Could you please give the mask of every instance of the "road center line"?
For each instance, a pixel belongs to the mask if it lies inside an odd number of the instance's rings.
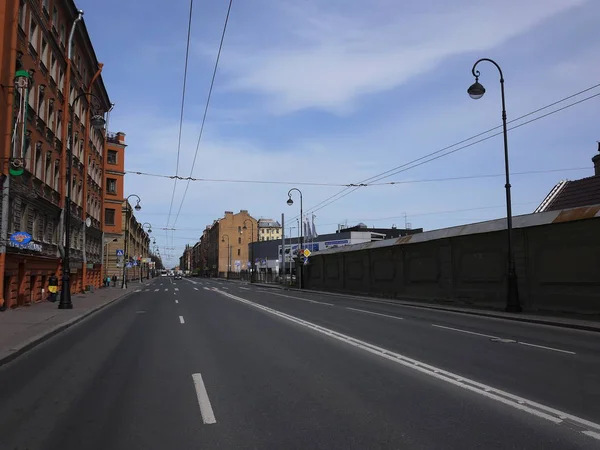
[[[324,302],[320,302],[308,299],[306,299],[299,297],[282,294],[269,291],[272,295],[275,295],[283,297],[295,299],[311,303],[325,305],[330,306],[334,306],[333,304]]]
[[[178,304],[178,300],[175,300],[175,303]]]
[[[174,288],[175,291],[178,291],[180,289],[178,288]]]
[[[198,291],[198,288],[196,287],[194,287],[194,290]]]
[[[353,346],[429,376],[456,386],[527,413],[554,423],[558,425],[563,424],[565,420],[578,425],[582,428],[581,432],[593,438],[600,435],[600,424],[593,422],[536,402],[484,384],[406,356],[352,337],[313,323],[279,311],[215,288],[214,291],[222,295],[305,327],[337,340]]]
[[[164,290],[165,292],[168,291],[168,288],[165,288]]]
[[[545,346],[534,344],[523,342],[518,341],[518,343],[524,345],[539,348],[555,351],[574,355],[576,354],[575,352],[559,349]]]
[[[432,324],[433,327],[441,328],[455,331],[470,334],[496,339],[500,339],[500,337],[485,334],[464,330],[450,327],[439,325]]]
[[[205,286],[204,289],[207,290],[211,290],[211,289]]]
[[[156,292],[160,290],[158,288],[153,291]]]
[[[404,320],[404,318],[398,316],[394,316],[380,313],[364,310],[355,308],[347,307],[345,308],[347,309],[364,313],[376,315],[400,320]]]
[[[197,374],[192,374],[194,384],[201,413],[202,419],[204,424],[212,424],[216,423],[216,420],[206,388],[200,373],[195,373]]]
[[[564,350],[530,343],[513,340],[510,342],[512,342],[527,346],[549,350],[569,354],[575,355],[577,353],[570,351]],[[438,325],[432,324],[432,326],[439,328],[447,329],[464,333],[495,339],[502,339],[502,338],[495,336],[469,331],[455,328]]]
[[[185,322],[183,316],[179,316],[179,320],[181,324],[185,324]]]

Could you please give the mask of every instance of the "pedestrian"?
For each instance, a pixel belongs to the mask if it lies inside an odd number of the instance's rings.
[[[58,279],[55,274],[56,273],[52,273],[49,279],[48,284],[48,290],[49,294],[48,301],[52,302],[56,302],[57,298],[58,288]]]
[[[118,280],[118,279],[117,275],[115,275],[117,274],[113,275],[111,279],[113,283],[113,285],[115,288]]]

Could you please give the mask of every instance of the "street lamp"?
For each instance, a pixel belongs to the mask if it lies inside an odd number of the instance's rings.
[[[227,237],[228,251],[228,258],[227,275],[227,279],[229,279],[229,274],[231,262],[231,252],[230,239],[228,235],[226,234],[225,233],[222,237],[222,241],[220,242],[225,242],[225,237]]]
[[[297,188],[293,188],[288,191],[288,198],[287,202],[288,206],[293,206],[292,193],[294,191],[298,191],[300,198],[300,222],[303,218],[303,199],[302,192]],[[304,238],[303,233],[302,227],[301,225],[299,231],[300,235],[299,250],[302,251]],[[302,265],[297,271],[299,286],[300,290],[302,287]]]
[[[66,180],[67,184],[67,190],[65,202],[65,217],[64,221],[65,229],[65,246],[63,262],[62,285],[61,296],[58,307],[60,309],[72,309],[73,307],[71,296],[70,275],[70,252],[71,230],[71,206],[73,153],[75,128],[74,121],[74,109],[77,101],[83,97],[89,97],[90,111],[91,115],[90,126],[97,129],[104,129],[105,121],[101,112],[101,102],[100,98],[90,92],[86,92],[76,96],[71,105],[69,144],[66,150],[67,154]],[[67,145],[65,141],[64,145]]]
[[[521,312],[522,310],[519,299],[517,278],[512,240],[512,219],[511,190],[508,149],[507,126],[507,117],[505,103],[504,79],[502,70],[496,62],[487,58],[482,58],[475,62],[472,68],[472,73],[475,78],[475,82],[469,87],[467,91],[470,97],[474,99],[478,99],[482,98],[486,90],[479,82],[480,73],[476,68],[479,63],[484,61],[492,63],[498,70],[500,77],[502,112],[503,133],[504,145],[505,179],[507,219],[508,264],[507,281],[507,298],[505,310],[508,312]]]
[[[142,225],[142,229],[145,230],[146,225],[148,228],[147,234],[148,232],[148,234],[152,233],[152,227],[150,223],[146,222],[145,221]],[[140,264],[140,282],[142,282],[142,267]],[[147,267],[147,278],[148,280],[150,276],[149,273],[149,264]],[[142,264],[144,263],[139,263]]]
[[[137,200],[137,202],[134,208],[137,211],[141,210],[141,206],[140,204],[141,200],[139,196],[135,194],[132,194],[127,197],[125,201],[126,205],[126,214],[125,235],[124,254],[123,265],[122,284],[121,288],[123,289],[127,288],[126,275],[127,274],[126,270],[127,262],[129,258],[128,251],[129,229],[129,224],[130,220],[129,217],[131,209],[130,210],[129,199],[134,196]]]
[[[251,247],[250,266],[250,281],[252,284],[254,277],[254,269],[253,271],[254,263],[254,248],[253,244],[254,232],[254,223],[253,221],[249,219],[245,219],[243,223],[243,230],[247,230],[248,228],[246,224],[247,221],[251,223],[251,239],[250,243]]]

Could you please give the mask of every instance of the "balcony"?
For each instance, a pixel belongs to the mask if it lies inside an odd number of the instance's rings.
[[[107,130],[106,134],[106,138],[107,142],[119,144],[118,134],[113,132],[108,132]]]

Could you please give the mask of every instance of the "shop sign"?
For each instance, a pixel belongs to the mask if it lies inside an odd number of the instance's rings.
[[[9,239],[8,243],[10,247],[16,248],[23,249],[36,252],[42,252],[42,245],[32,241],[32,237],[29,233],[20,231],[12,234]]]

